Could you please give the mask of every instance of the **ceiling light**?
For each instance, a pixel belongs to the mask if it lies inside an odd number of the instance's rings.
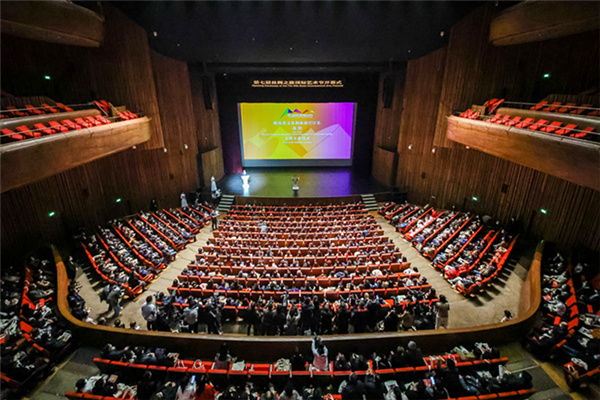
[[[155,37],[159,36],[158,35],[156,31],[153,31],[153,36]]]
[[[167,151],[168,151],[166,147],[162,149],[165,151],[163,152],[167,153]]]
[[[540,212],[543,214],[547,214],[547,210],[542,208],[541,210],[540,208]]]
[[[543,76],[543,78],[550,78],[550,74],[549,73],[545,73]]]
[[[436,151],[436,149],[434,148],[432,148],[432,153],[435,153]]]
[[[408,147],[409,150],[412,150],[413,145],[411,143]]]

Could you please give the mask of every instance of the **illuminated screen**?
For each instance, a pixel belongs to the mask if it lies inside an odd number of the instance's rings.
[[[238,103],[243,166],[255,167],[264,166],[350,166],[352,162],[353,141],[356,103]]]

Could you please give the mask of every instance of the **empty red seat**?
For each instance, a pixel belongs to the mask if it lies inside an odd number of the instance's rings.
[[[50,135],[54,134],[55,132],[51,129],[45,126],[41,123],[38,123],[34,125],[35,128],[45,134]]]
[[[45,103],[44,103],[41,105],[46,113],[58,113],[59,111],[58,109],[51,106]]]
[[[587,111],[588,108],[591,107],[591,104],[584,104],[572,110],[572,111],[569,113],[578,115],[582,114]]]
[[[16,107],[12,106],[7,106],[6,109],[10,112],[11,116],[16,117],[22,117],[30,115],[28,113],[23,111],[24,110],[18,110]]]
[[[130,117],[125,114],[121,112],[118,112],[117,115],[123,120],[127,120],[131,119]]]
[[[562,103],[560,102],[553,102],[550,106],[543,108],[542,111],[549,112],[554,112],[559,109]]]
[[[75,130],[82,129],[82,126],[78,124],[73,123],[71,120],[67,119],[61,121],[61,124],[65,126],[71,130]]]
[[[588,127],[583,130],[579,132],[574,133],[570,135],[571,137],[580,138],[584,138],[590,133],[594,131],[594,128],[592,127]]]
[[[557,112],[562,113],[567,113],[574,109],[576,104],[574,103],[567,103],[567,104],[557,110]]]
[[[500,124],[504,124],[510,120],[511,116],[509,115],[503,115],[505,116],[501,119],[497,121],[495,121],[495,123]]]
[[[502,118],[502,115],[498,113],[499,114],[497,114],[488,120],[488,122],[493,123],[494,123]]]
[[[557,121],[554,121],[548,125],[541,128],[540,131],[550,133],[554,132],[557,129],[562,125],[562,123]]]
[[[89,117],[85,117],[84,120],[85,121],[93,125],[93,126],[97,126],[102,125],[102,122],[98,121],[98,120],[91,116],[87,116]]]
[[[533,130],[537,130],[540,128],[545,126],[548,122],[547,120],[541,119],[535,123],[528,126],[528,129]]]
[[[67,127],[62,125],[55,121],[50,121],[49,124],[51,128],[55,130],[55,132],[67,132],[70,130]]]
[[[517,128],[525,128],[527,127],[535,121],[535,119],[533,118],[527,118],[516,125],[514,126]]]
[[[513,126],[520,122],[523,119],[519,116],[517,116],[515,117],[509,121],[508,121],[504,124],[507,126]]]
[[[17,131],[23,134],[27,137],[33,138],[35,137],[39,137],[41,136],[41,132],[37,132],[30,130],[27,126],[23,125],[16,128]]]
[[[90,128],[94,126],[90,123],[83,120],[83,118],[75,118],[74,121],[78,124],[85,128]]]
[[[1,132],[2,132],[2,137],[3,141],[17,141],[24,140],[25,136],[19,133],[16,133],[11,130],[7,128],[3,128]]]
[[[97,121],[98,121],[102,124],[107,124],[111,123],[111,121],[103,116],[102,115],[98,115],[95,117]]]
[[[58,103],[57,101],[56,105],[57,107],[66,112],[74,111],[73,110],[73,109],[67,106],[62,103]]]
[[[45,114],[45,112],[41,110],[37,109],[31,105],[26,105],[26,108],[30,115],[40,115]]]
[[[574,129],[578,126],[574,124],[569,124],[564,127],[560,129],[558,129],[555,133],[558,135],[563,135],[568,134]]]
[[[529,109],[535,111],[539,110],[545,106],[548,102],[546,101],[542,101],[540,102],[534,106],[533,106]]]

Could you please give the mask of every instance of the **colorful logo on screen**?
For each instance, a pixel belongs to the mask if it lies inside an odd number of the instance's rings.
[[[308,110],[304,110],[303,112],[296,109],[293,111],[288,108],[282,115],[280,119],[286,116],[289,118],[312,118],[314,113],[314,111]]]

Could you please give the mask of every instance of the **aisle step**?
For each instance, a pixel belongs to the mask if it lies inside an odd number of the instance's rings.
[[[366,207],[369,211],[377,211],[378,209],[378,205],[376,200],[373,194],[365,194],[361,195],[362,200]]]

